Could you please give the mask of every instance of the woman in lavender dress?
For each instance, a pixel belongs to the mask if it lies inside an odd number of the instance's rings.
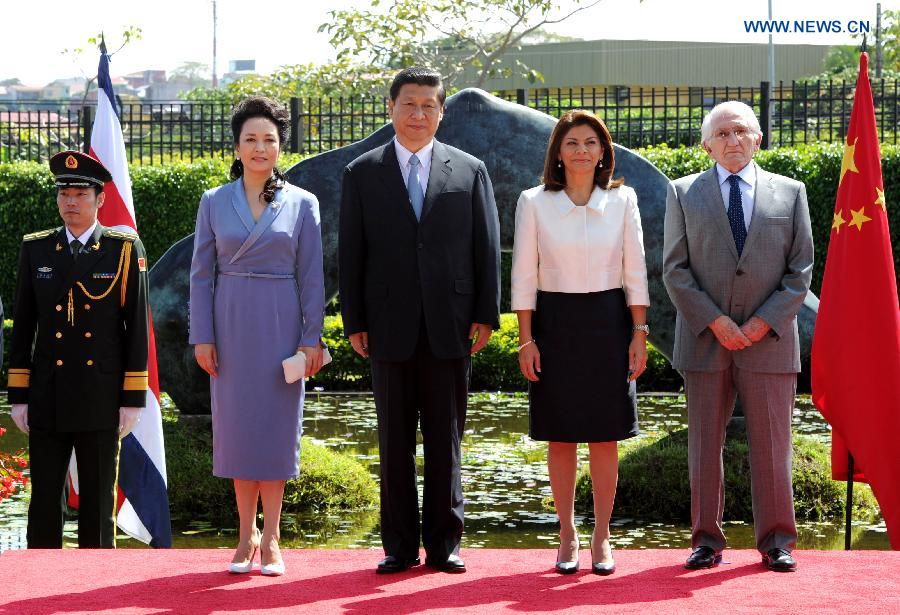
[[[288,137],[289,119],[286,109],[268,98],[256,97],[243,100],[234,110],[231,122],[237,158],[231,168],[233,182],[205,192],[199,205],[190,282],[190,339],[199,365],[210,374],[213,433],[213,471],[216,476],[233,479],[240,522],[240,540],[229,571],[250,572],[256,551],[261,550],[262,574],[277,575],[285,572],[278,546],[280,516],[285,480],[297,476],[304,390],[302,381],[285,384],[281,361],[301,350],[306,355],[307,375],[312,376],[321,368],[324,301],[323,260],[318,203],[313,194],[287,183],[276,166],[280,149]],[[261,498],[265,522],[261,536],[256,526],[257,502]]]

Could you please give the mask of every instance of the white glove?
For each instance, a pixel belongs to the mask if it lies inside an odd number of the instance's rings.
[[[141,413],[144,408],[134,407],[120,407],[119,412],[119,438],[122,439],[134,430],[140,420]]]
[[[28,404],[12,404],[11,416],[17,427],[26,434],[29,434],[28,419],[28,414],[27,416]]]

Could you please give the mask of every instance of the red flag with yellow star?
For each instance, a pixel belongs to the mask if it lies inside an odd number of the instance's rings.
[[[868,77],[868,56],[863,52],[842,164],[812,349],[812,400],[833,429],[832,468],[834,480],[847,480],[847,450],[854,458],[854,477],[870,483],[885,519],[892,548],[900,551],[900,374],[900,308],[890,238],[873,99]]]

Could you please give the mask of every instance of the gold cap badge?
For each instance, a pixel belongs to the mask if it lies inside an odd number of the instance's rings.
[[[65,166],[70,169],[78,169],[78,161],[74,156],[70,155],[65,159]]]

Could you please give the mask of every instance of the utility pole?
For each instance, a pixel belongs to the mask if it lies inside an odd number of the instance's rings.
[[[768,79],[774,89],[775,81],[775,73],[774,50],[773,36],[770,28],[768,39]],[[772,0],[768,0],[768,17],[770,24],[773,20]]]
[[[218,89],[217,64],[217,0],[212,0],[213,18],[213,42],[212,75],[212,85],[213,89]]]
[[[875,46],[876,50],[875,67],[875,76],[878,80],[882,78],[882,33],[881,18],[882,14],[881,7],[881,2],[877,3],[876,16],[876,42]]]
[[[769,86],[767,92],[760,92],[769,99],[765,101],[761,101],[761,109],[764,108],[768,111],[762,119],[764,135],[767,143],[770,143],[771,135],[773,128],[772,115],[773,109],[771,104],[775,89],[775,69],[773,34],[770,28],[768,39],[768,80]],[[768,0],[768,17],[771,26],[773,18],[772,0]]]

